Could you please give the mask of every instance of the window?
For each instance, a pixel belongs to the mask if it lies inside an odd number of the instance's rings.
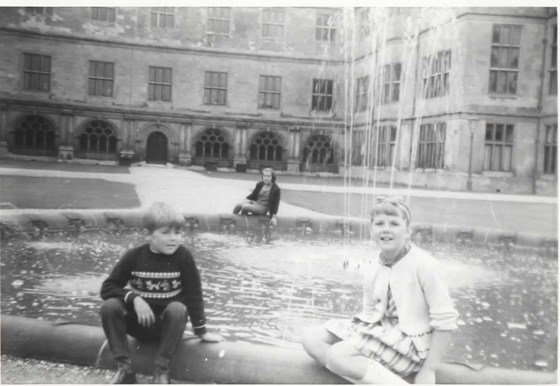
[[[23,88],[27,90],[50,91],[50,86],[51,62],[51,57],[42,55],[32,54],[24,54],[24,67],[23,71],[24,77]]]
[[[357,79],[357,83],[355,99],[355,111],[362,111],[366,110],[368,103],[368,94],[369,80],[369,76],[365,76]]]
[[[363,8],[358,10],[358,20],[359,36],[362,38],[368,37],[371,31],[370,10],[369,8]]]
[[[423,84],[422,89],[424,98],[433,98],[448,95],[449,91],[449,75],[451,64],[451,50],[439,51],[436,55],[424,57],[422,71]]]
[[[101,21],[110,22],[112,23],[115,22],[116,10],[115,8],[99,7],[92,7],[91,10],[92,19]]]
[[[401,70],[401,64],[399,63],[385,65],[383,68],[382,81],[383,79],[382,98],[382,103],[386,104],[399,101],[400,94]]]
[[[229,35],[230,27],[230,7],[209,7],[208,10],[207,31],[208,33],[224,35]]]
[[[317,14],[316,21],[316,33],[315,37],[316,41],[334,41],[335,37],[336,29],[334,25],[334,15],[322,14]]]
[[[544,146],[544,166],[543,170],[544,174],[555,174],[557,171],[557,124],[553,125],[548,125],[545,127],[546,131]]]
[[[38,152],[41,154],[52,154],[56,152],[55,141],[55,130],[52,124],[44,117],[36,115],[31,115],[26,117],[17,124],[14,129],[14,146],[17,152],[28,150],[34,152]]]
[[[226,135],[219,129],[209,128],[204,130],[200,137],[195,144],[195,157],[220,159],[227,159],[229,154],[229,147]]]
[[[281,77],[273,76],[262,76],[261,74],[259,82],[258,108],[276,109],[280,109],[281,83]]]
[[[114,66],[114,64],[109,62],[91,61],[89,63],[89,95],[104,96],[113,97]]]
[[[155,67],[149,67],[148,100],[154,100],[171,101],[172,84],[171,81],[172,77],[172,73],[170,68]]]
[[[557,95],[558,91],[557,72],[557,25],[553,26],[553,32],[551,52],[551,56],[549,88],[549,95]]]
[[[100,120],[95,120],[88,123],[80,137],[80,152],[85,153],[101,153],[112,154],[116,153],[118,139],[111,125],[107,122]]]
[[[364,143],[365,132],[362,130],[357,131],[352,131],[352,142],[351,165],[357,166],[362,165],[363,158],[362,151],[362,147]]]
[[[304,148],[303,156],[304,164],[316,164],[325,165],[334,163],[334,150],[332,146],[332,139],[325,135],[312,135],[307,142]]]
[[[204,97],[204,104],[221,105],[225,105],[227,96],[227,73],[219,72],[210,72],[206,71],[205,74]]]
[[[161,28],[173,28],[174,24],[174,11],[173,7],[151,7],[151,26]]]
[[[284,37],[284,22],[285,14],[283,9],[275,9],[272,8],[263,10],[262,31],[262,36],[265,38],[276,39],[280,39]]]
[[[267,161],[282,161],[283,148],[279,139],[274,133],[270,132],[262,132],[257,136],[253,142],[250,147],[250,160]]]
[[[484,169],[491,171],[511,171],[512,161],[514,126],[511,124],[486,124],[485,150]]]
[[[372,140],[378,145],[370,147],[373,154],[371,154],[372,159],[369,165],[374,165],[378,167],[386,167],[391,166],[392,163],[396,140],[396,127],[392,126],[382,126],[377,128],[376,132],[377,136]]]
[[[420,131],[418,144],[417,167],[427,169],[440,169],[444,168],[445,143],[446,137],[446,122],[440,122],[433,124],[422,124],[420,127]]]
[[[492,38],[489,91],[492,93],[516,95],[517,89],[519,67],[519,61],[521,38],[521,27],[508,25],[494,25],[493,28]]]
[[[26,7],[26,12],[33,15],[43,15],[52,16],[53,14],[53,8],[51,7]]]
[[[317,79],[313,79],[312,102],[312,110],[319,111],[330,111],[332,107],[333,91],[333,80]]]

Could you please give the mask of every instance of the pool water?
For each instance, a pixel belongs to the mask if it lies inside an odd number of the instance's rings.
[[[187,233],[184,244],[193,252],[202,277],[209,330],[223,335],[229,341],[248,342],[278,346],[299,347],[303,329],[331,318],[349,317],[360,310],[362,294],[362,272],[377,252],[370,241],[329,240],[289,235],[275,235],[270,243],[262,243],[254,236],[210,233]],[[448,360],[518,369],[552,371],[557,369],[557,256],[535,251],[440,244],[420,245],[435,255],[450,285],[450,291],[460,315],[459,326],[447,355]],[[145,241],[141,232],[126,231],[116,235],[89,232],[76,236],[60,233],[40,239],[18,238],[3,240],[1,252],[1,313],[50,320],[64,319],[92,325],[100,325],[98,311],[101,300],[98,295],[101,283],[124,251]]]

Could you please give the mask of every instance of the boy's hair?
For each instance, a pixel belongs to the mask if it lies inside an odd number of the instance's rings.
[[[273,168],[263,168],[261,171],[261,180],[265,171],[270,171],[271,175],[271,181],[274,182],[276,181],[276,174]]]
[[[184,227],[185,221],[184,216],[176,209],[170,205],[163,202],[155,202],[145,211],[143,218],[143,226],[151,233],[157,229],[167,227],[169,228],[180,229]]]
[[[398,197],[376,197],[377,203],[373,208],[370,213],[372,222],[376,215],[383,214],[393,216],[400,216],[404,218],[408,227],[411,223],[411,214],[410,210],[406,204],[402,202],[402,198]]]

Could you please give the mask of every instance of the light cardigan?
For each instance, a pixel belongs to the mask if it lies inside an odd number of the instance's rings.
[[[432,330],[456,330],[458,314],[449,295],[447,286],[443,277],[437,266],[437,261],[425,251],[413,245],[408,253],[391,267],[385,266],[379,261],[373,262],[369,271],[364,275],[363,298],[363,311],[355,317],[369,323],[381,322],[387,306],[388,298],[388,287],[390,283],[392,295],[396,305],[398,317],[398,328],[411,338],[421,357],[429,350]]]

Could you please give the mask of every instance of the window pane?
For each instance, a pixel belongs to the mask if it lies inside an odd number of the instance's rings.
[[[492,42],[495,43],[499,43],[500,41],[500,30],[501,30],[500,26],[494,26],[493,29],[492,38]]]
[[[519,48],[511,48],[510,52],[509,63],[509,68],[518,68],[519,62]]]
[[[517,75],[519,75],[515,72],[510,72],[508,78],[508,93],[511,94],[516,94],[517,84]]]
[[[507,89],[507,72],[505,71],[499,71],[498,74],[497,88],[497,92],[501,93],[505,93]]]

